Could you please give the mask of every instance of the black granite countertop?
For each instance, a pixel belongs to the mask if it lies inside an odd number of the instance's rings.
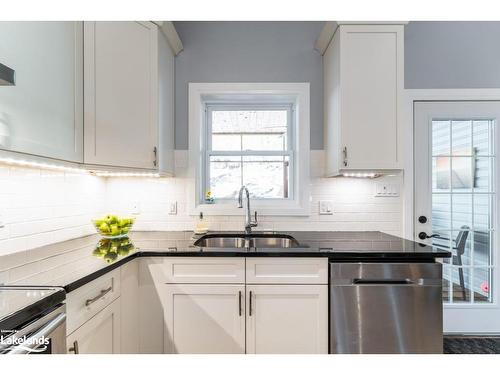
[[[328,257],[332,262],[359,261],[384,262],[431,262],[438,258],[446,258],[451,256],[450,252],[440,249],[379,232],[278,232],[294,237],[299,243],[298,247],[288,248],[204,248],[193,245],[199,237],[185,232],[174,232],[184,234],[183,241],[179,241],[174,245],[151,247],[143,240],[134,241],[134,233],[132,236],[134,247],[126,238],[114,243],[100,242],[96,245],[65,253],[59,254],[61,265],[56,269],[45,270],[42,263],[36,264],[38,262],[47,262],[47,259],[31,261],[26,258],[26,263],[40,271],[29,278],[11,281],[7,285],[59,286],[70,292],[137,257],[191,256],[285,257]],[[242,232],[222,232],[226,234]]]

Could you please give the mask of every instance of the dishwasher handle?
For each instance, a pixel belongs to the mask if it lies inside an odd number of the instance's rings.
[[[352,281],[353,285],[411,285],[415,283],[412,280],[408,279],[361,279],[357,278]]]

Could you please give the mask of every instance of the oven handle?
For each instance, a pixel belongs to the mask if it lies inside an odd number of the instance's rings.
[[[30,339],[31,343],[21,344],[17,346],[13,346],[11,349],[7,349],[7,354],[29,354],[40,345],[35,342],[42,337],[46,337],[56,330],[60,325],[66,321],[66,313],[60,313],[53,319],[48,322],[44,325],[37,331],[31,335],[26,338]]]

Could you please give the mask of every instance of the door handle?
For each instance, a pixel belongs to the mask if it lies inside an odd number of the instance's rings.
[[[252,316],[252,291],[250,291],[249,294],[249,316]]]
[[[239,301],[238,299],[239,307],[238,305],[239,316],[242,316],[242,293],[241,291],[237,292],[239,293]]]
[[[430,235],[430,236],[425,233],[426,232],[420,232],[418,235],[419,239],[423,240],[431,238],[438,238],[441,237],[437,234]]]
[[[79,354],[79,351],[78,342],[76,339],[73,343],[73,346],[68,349],[69,352],[73,352],[75,354]]]

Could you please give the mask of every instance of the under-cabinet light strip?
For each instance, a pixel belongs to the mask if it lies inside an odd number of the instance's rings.
[[[66,172],[83,173],[87,173],[86,169],[72,167],[61,165],[42,162],[30,161],[21,159],[5,158],[0,158],[0,163],[4,163],[13,166],[27,167],[43,169],[61,171]]]
[[[102,171],[90,170],[83,168],[79,168],[50,163],[19,159],[0,157],[0,163],[12,166],[35,168],[48,170],[86,174],[90,174],[101,177],[160,177],[160,173],[144,172],[120,172]]]
[[[378,177],[378,174],[374,173],[343,173],[342,176],[346,177],[365,178],[373,178]]]
[[[144,172],[118,172],[98,171],[92,171],[92,175],[93,174],[100,177],[160,177],[160,173]]]

